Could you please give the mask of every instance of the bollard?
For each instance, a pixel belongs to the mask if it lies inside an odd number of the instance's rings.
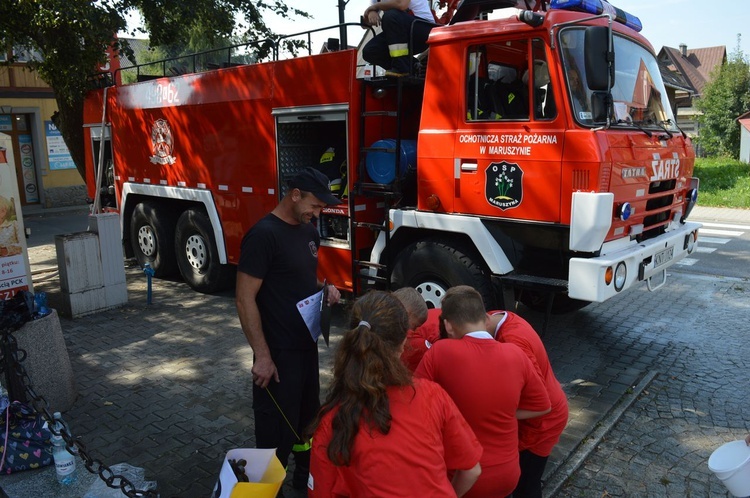
[[[145,262],[143,270],[147,277],[147,304],[150,305],[152,304],[152,278],[154,274],[154,271],[149,262]]]

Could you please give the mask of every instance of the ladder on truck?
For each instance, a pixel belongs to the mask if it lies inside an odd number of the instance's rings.
[[[401,154],[404,96],[404,88],[408,86],[424,86],[424,77],[422,73],[396,78],[375,78],[363,81],[360,103],[359,151],[357,177],[353,190],[355,201],[351,206],[356,206],[356,197],[382,198],[383,209],[382,224],[359,221],[357,208],[351,210],[352,287],[354,296],[359,296],[364,288],[374,286],[390,291],[390,275],[392,264],[389,248],[390,244],[389,218],[392,207],[398,203],[403,194],[403,183],[404,177],[399,166]],[[367,124],[370,118],[383,117],[395,120],[396,130],[394,148],[365,146]],[[385,152],[393,155],[394,181],[388,184],[378,183],[369,180],[366,169],[367,154],[371,152]],[[378,234],[384,231],[385,243],[381,263],[374,263],[363,258],[358,249],[357,240],[357,232],[361,229],[369,229]],[[395,109],[381,110],[367,110],[367,92],[393,89],[397,91]]]

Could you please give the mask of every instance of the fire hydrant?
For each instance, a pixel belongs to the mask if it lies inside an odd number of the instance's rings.
[[[144,274],[147,276],[147,304],[150,305],[152,304],[152,278],[154,275],[154,270],[151,266],[149,262],[145,262],[143,269]]]

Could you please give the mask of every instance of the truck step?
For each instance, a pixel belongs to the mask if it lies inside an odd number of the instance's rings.
[[[510,274],[499,277],[501,284],[523,289],[536,290],[550,292],[565,292],[569,289],[567,280],[558,279],[524,274]]]
[[[355,263],[357,266],[379,270],[386,270],[386,265],[381,264],[363,260],[355,260]],[[363,277],[370,277],[369,275],[359,274]]]
[[[361,113],[363,117],[385,116],[388,117],[397,117],[399,112],[395,111],[365,111]]]
[[[385,228],[383,224],[370,223],[364,222],[356,222],[352,224],[354,224],[355,228],[368,228],[374,231],[381,231]]]

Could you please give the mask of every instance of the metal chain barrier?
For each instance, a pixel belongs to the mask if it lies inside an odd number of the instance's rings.
[[[121,490],[128,498],[159,498],[158,490],[139,490],[124,476],[116,474],[100,460],[92,457],[83,442],[77,437],[73,437],[69,430],[62,430],[60,435],[56,430],[54,420],[48,409],[50,404],[33,390],[29,376],[21,363],[27,354],[25,350],[19,348],[16,340],[9,330],[2,330],[2,345],[3,357],[0,357],[0,363],[2,370],[10,371],[11,367],[15,370],[15,374],[22,382],[31,404],[36,411],[41,414],[46,422],[51,433],[56,436],[62,435],[66,445],[66,449],[74,455],[77,453],[83,459],[86,469],[93,474],[98,474],[108,487]]]

